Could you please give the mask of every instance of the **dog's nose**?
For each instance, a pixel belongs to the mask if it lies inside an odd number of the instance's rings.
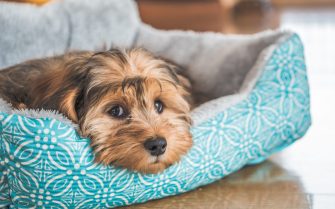
[[[164,154],[167,146],[167,143],[165,138],[157,137],[159,138],[152,138],[148,139],[144,142],[144,146],[146,150],[148,150],[150,154],[154,156],[158,156]]]

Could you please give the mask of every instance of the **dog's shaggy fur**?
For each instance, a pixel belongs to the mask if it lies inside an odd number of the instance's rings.
[[[97,162],[107,165],[111,164],[147,173],[155,173],[163,170],[180,159],[192,145],[191,135],[189,130],[191,121],[189,114],[190,109],[188,89],[190,85],[187,79],[177,73],[175,66],[141,49],[135,49],[128,51],[113,50],[95,53],[91,52],[75,52],[55,57],[29,61],[0,71],[0,96],[16,108],[45,109],[57,110],[79,125],[82,136],[91,137],[91,145],[95,153]],[[166,141],[161,152],[155,155],[145,147],[145,143],[158,138]]]

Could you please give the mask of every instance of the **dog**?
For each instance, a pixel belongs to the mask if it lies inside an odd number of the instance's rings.
[[[114,49],[106,51],[96,52],[85,51],[68,53],[58,56],[33,60],[4,69],[0,71],[0,97],[17,108],[56,110],[64,115],[78,125],[80,134],[91,139],[91,146],[94,152],[96,162],[106,165],[114,165],[145,173],[155,173],[160,172],[180,160],[181,156],[185,154],[192,145],[190,109],[191,98],[190,93],[191,84],[188,79],[180,74],[177,66],[158,57],[143,49],[137,49],[125,50]]]

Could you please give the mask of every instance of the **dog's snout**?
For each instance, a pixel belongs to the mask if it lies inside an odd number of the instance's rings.
[[[167,146],[167,143],[165,138],[157,137],[159,138],[152,138],[148,139],[144,142],[144,146],[147,151],[149,151],[150,154],[154,156],[158,156],[164,154]]]

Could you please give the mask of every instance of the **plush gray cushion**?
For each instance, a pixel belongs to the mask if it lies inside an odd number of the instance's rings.
[[[108,49],[114,46],[124,47],[128,47],[132,46],[140,24],[136,5],[130,0],[79,0],[65,0],[63,1],[57,0],[40,7],[32,4],[20,4],[16,3],[0,2],[0,69],[29,59],[60,54],[70,50],[95,50]]]
[[[128,0],[65,0],[52,2],[41,7],[31,5],[0,2],[0,69],[29,59],[60,54],[70,50],[96,50],[114,47],[126,48],[135,47],[143,47],[182,66],[193,83],[194,94],[202,103],[192,111],[193,126],[191,128],[194,144],[188,154],[182,158],[181,162],[175,164],[160,174],[146,175],[116,168],[90,164],[93,160],[93,154],[90,150],[89,140],[81,138],[75,131],[75,125],[55,111],[41,110],[14,110],[0,98],[0,207],[18,208],[39,206],[61,208],[107,208],[132,204],[182,193],[212,182],[238,170],[245,165],[261,162],[271,154],[284,148],[305,134],[310,124],[309,103],[309,92],[302,45],[298,36],[288,31],[268,31],[253,35],[238,36],[234,35],[229,36],[215,33],[199,33],[183,31],[164,31],[155,29],[140,22],[135,2]],[[59,154],[51,151],[51,157],[33,140],[45,129],[44,125],[52,127],[57,148],[74,146],[74,150],[61,152],[64,159],[75,159],[65,167],[79,171],[73,177],[61,166],[53,166],[51,172],[59,177],[54,178],[47,167],[36,168],[27,157],[27,153],[35,153],[38,159],[50,165],[62,163],[62,159],[56,163],[53,157]],[[66,183],[76,179],[80,182],[89,182],[83,187]],[[82,162],[79,167],[90,172],[90,176],[80,172],[77,164],[72,162]],[[46,140],[49,144],[43,144],[47,147],[55,146],[54,142]],[[40,197],[44,198],[51,201],[41,201]]]

